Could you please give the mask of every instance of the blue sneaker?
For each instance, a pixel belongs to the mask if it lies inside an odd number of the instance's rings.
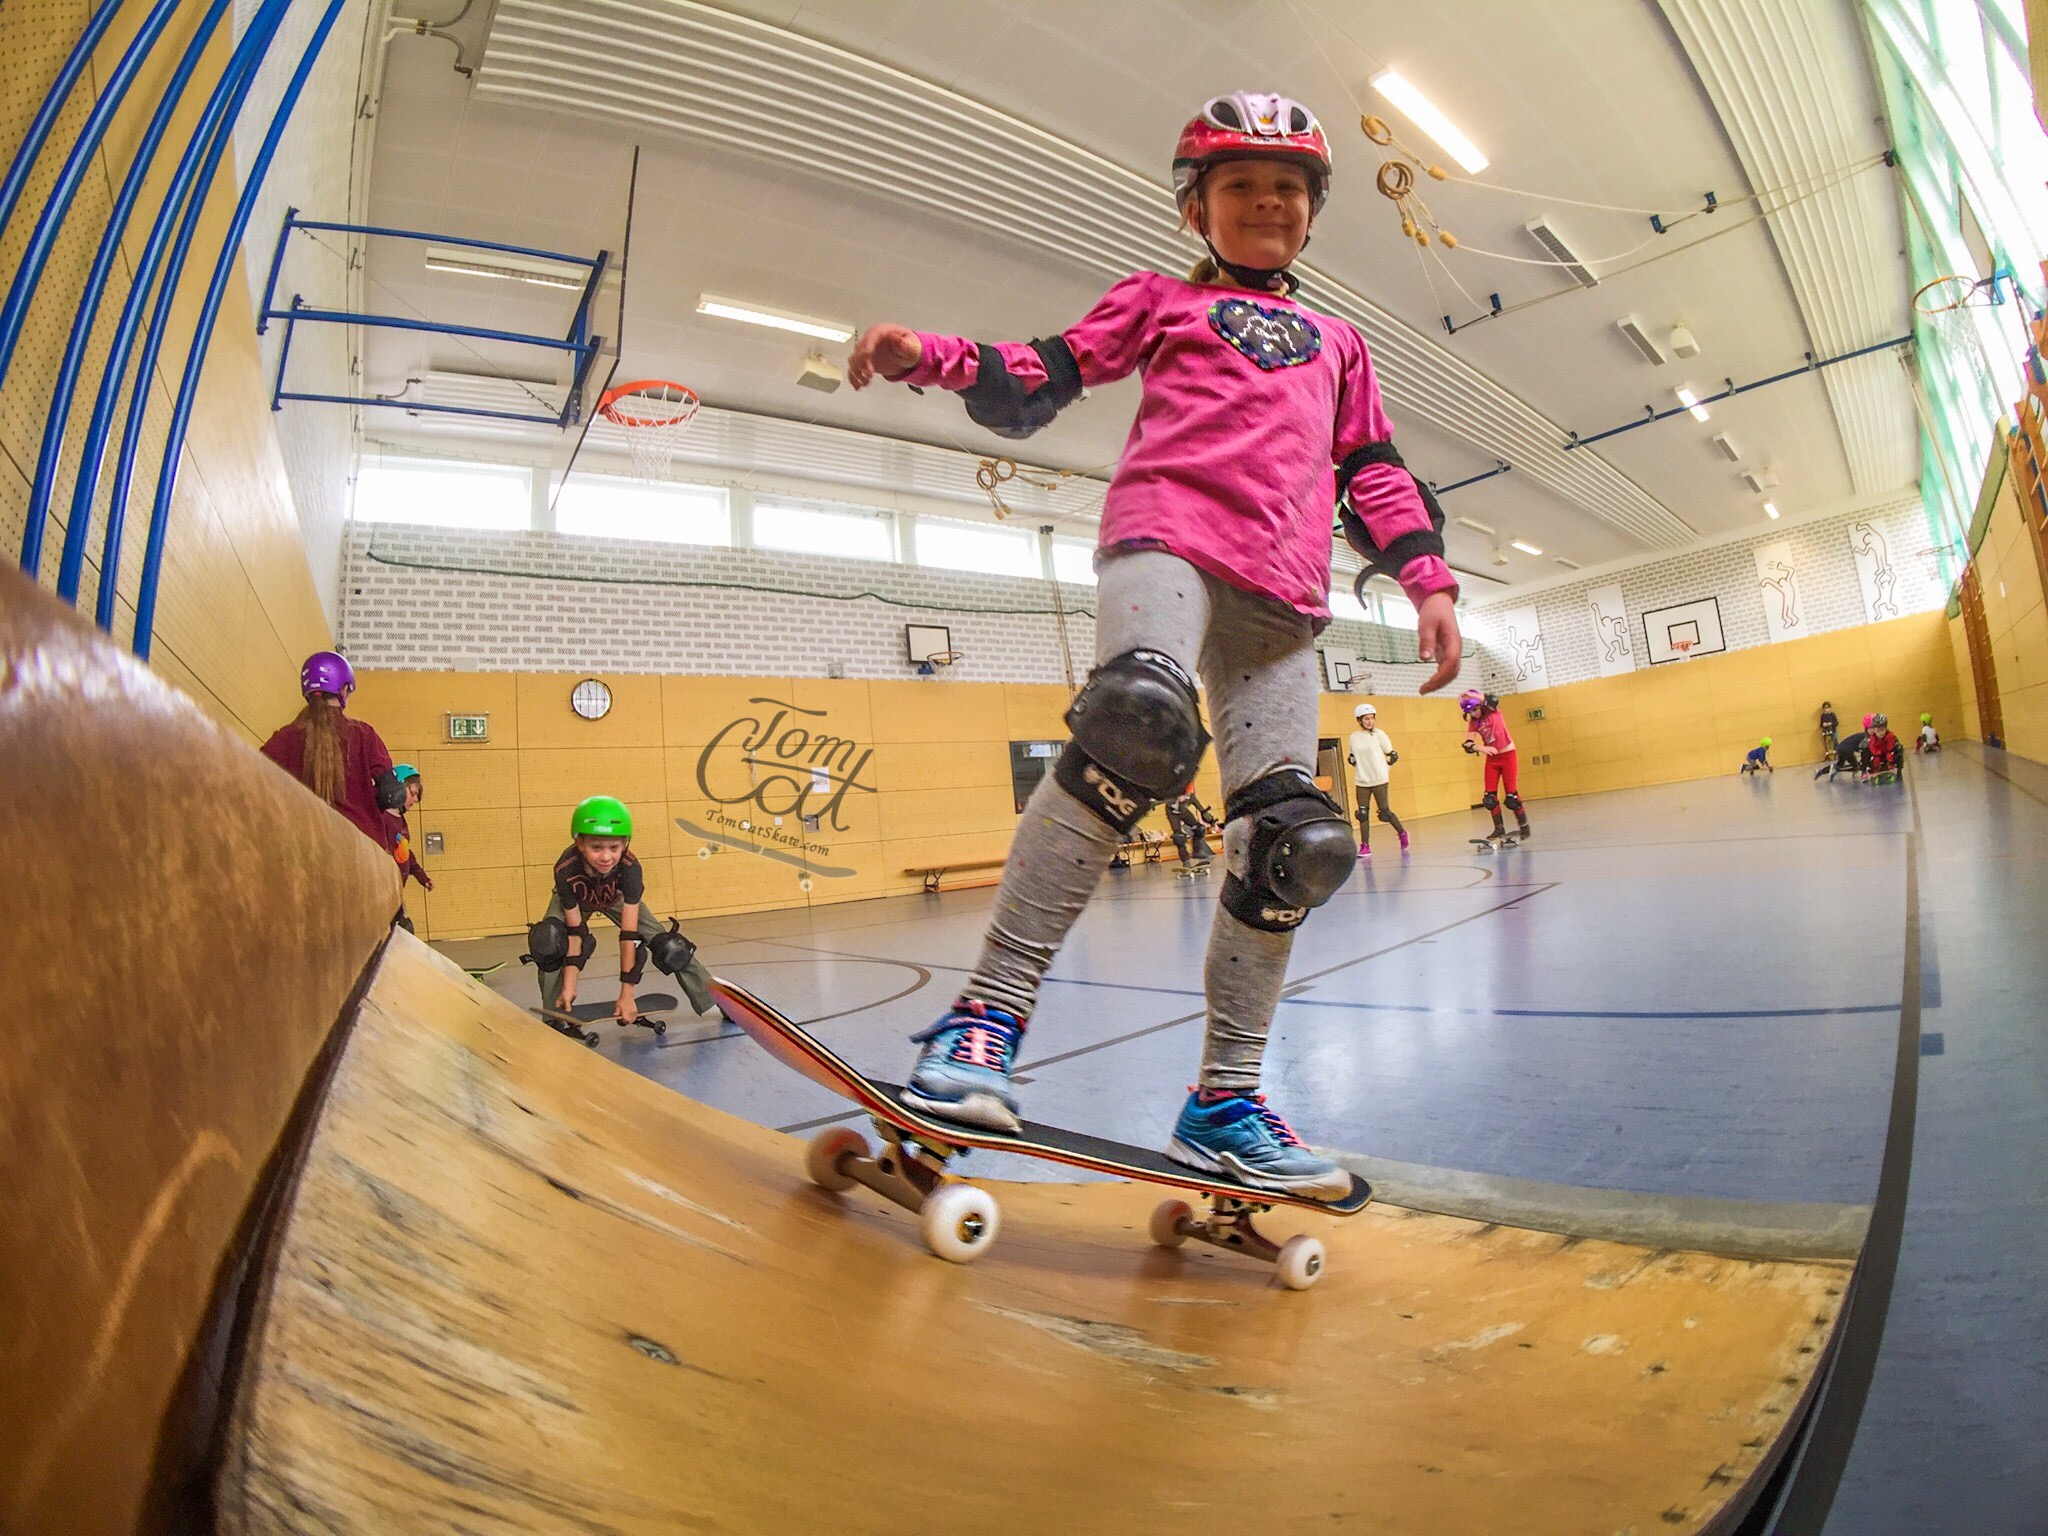
[[[1350,1172],[1306,1147],[1262,1095],[1231,1094],[1205,1102],[1200,1089],[1191,1093],[1180,1116],[1166,1154],[1175,1161],[1206,1172],[1223,1172],[1252,1185],[1316,1199],[1341,1199],[1352,1187]]]
[[[951,1121],[997,1131],[1016,1132],[1021,1125],[1010,1079],[1015,1053],[1025,1028],[1019,1019],[983,1003],[961,999],[934,1024],[911,1038],[924,1046],[902,1094],[903,1101],[914,1108]]]

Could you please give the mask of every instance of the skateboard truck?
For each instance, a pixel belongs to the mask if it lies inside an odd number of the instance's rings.
[[[872,1120],[885,1146],[876,1154],[859,1131],[847,1126],[828,1127],[813,1138],[807,1147],[806,1170],[813,1182],[835,1193],[858,1183],[919,1216],[922,1236],[933,1253],[956,1264],[972,1261],[993,1241],[1000,1227],[1000,1211],[994,1198],[977,1185],[946,1180],[945,1165],[953,1154],[949,1149],[928,1146],[879,1118]]]
[[[977,1185],[947,1180],[945,1170],[954,1150],[930,1146],[876,1116],[872,1121],[885,1145],[873,1152],[861,1132],[847,1126],[827,1127],[808,1144],[805,1169],[814,1183],[836,1193],[857,1183],[919,1215],[924,1242],[938,1256],[960,1264],[973,1260],[995,1239],[1001,1222],[996,1200]],[[1205,1192],[1209,1209],[1199,1217],[1185,1199],[1167,1199],[1153,1210],[1148,1231],[1156,1245],[1172,1248],[1192,1239],[1274,1264],[1280,1283],[1290,1289],[1305,1289],[1319,1278],[1326,1258],[1321,1241],[1302,1233],[1276,1245],[1253,1225],[1253,1217],[1273,1209],[1272,1205],[1218,1192]]]

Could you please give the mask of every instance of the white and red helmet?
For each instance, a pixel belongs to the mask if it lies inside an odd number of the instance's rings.
[[[1183,210],[1196,198],[1202,174],[1215,164],[1230,159],[1265,158],[1299,162],[1310,175],[1313,211],[1320,212],[1326,199],[1331,171],[1330,148],[1322,127],[1309,109],[1285,96],[1241,91],[1210,99],[1182,130],[1172,164],[1176,201]]]

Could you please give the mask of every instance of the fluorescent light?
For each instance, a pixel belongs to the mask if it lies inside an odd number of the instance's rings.
[[[1581,564],[1563,557],[1554,557],[1554,563],[1559,566],[1571,570],[1577,570],[1582,568]]]
[[[1675,395],[1683,406],[1687,408],[1695,419],[1704,422],[1710,419],[1708,410],[1699,403],[1696,394],[1687,387],[1681,386],[1675,389]]]
[[[1763,507],[1770,519],[1777,520],[1780,516],[1779,511],[1773,502],[1767,501],[1763,503]]]
[[[1468,174],[1475,174],[1487,167],[1489,160],[1448,117],[1418,89],[1397,72],[1389,69],[1372,78],[1371,84],[1418,127],[1456,160]]]
[[[497,252],[478,254],[442,247],[428,247],[423,263],[428,271],[522,282],[555,289],[578,291],[587,285],[590,269],[580,264],[550,261]]]
[[[798,334],[829,342],[843,343],[851,339],[854,331],[849,327],[803,315],[766,309],[708,295],[701,295],[696,308],[698,313],[734,320]]]
[[[1543,554],[1543,550],[1519,539],[1510,541],[1513,548],[1531,556],[1539,556]]]
[[[1461,516],[1455,520],[1460,525],[1491,537],[1497,532],[1494,527],[1467,517]]]

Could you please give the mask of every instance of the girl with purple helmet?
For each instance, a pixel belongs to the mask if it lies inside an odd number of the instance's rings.
[[[264,744],[262,752],[356,826],[388,855],[393,849],[384,812],[403,809],[406,792],[394,774],[391,756],[374,727],[346,715],[346,702],[357,684],[347,659],[332,651],[319,651],[308,657],[301,667],[303,710]]]
[[[1167,1151],[1180,1163],[1315,1198],[1342,1198],[1351,1175],[1302,1144],[1260,1092],[1263,1055],[1297,927],[1351,876],[1358,851],[1346,817],[1314,781],[1318,744],[1315,636],[1328,621],[1333,509],[1356,545],[1416,603],[1420,656],[1439,665],[1425,692],[1455,677],[1462,649],[1453,611],[1456,583],[1443,558],[1440,511],[1399,459],[1365,342],[1353,326],[1299,303],[1291,270],[1330,187],[1330,146],[1312,112],[1283,96],[1238,91],[1209,100],[1182,130],[1170,173],[1182,223],[1208,250],[1185,280],[1148,270],[1118,282],[1075,326],[1029,343],[988,344],[886,324],[869,328],[848,360],[854,387],[881,379],[959,392],[972,420],[1000,436],[1028,437],[1087,389],[1137,374],[1144,383],[1136,418],[1105,500],[1099,542],[1097,665],[1066,714],[1072,740],[1033,793],[1018,827],[981,955],[954,1004],[926,1031],[904,1097],[921,1111],[1000,1130],[1019,1124],[1012,1069],[1045,972],[1125,838],[1148,811],[1186,788],[1210,740],[1194,678],[1206,682],[1225,796],[1224,880],[1206,957],[1207,1034],[1197,1086],[1182,1105]]]

